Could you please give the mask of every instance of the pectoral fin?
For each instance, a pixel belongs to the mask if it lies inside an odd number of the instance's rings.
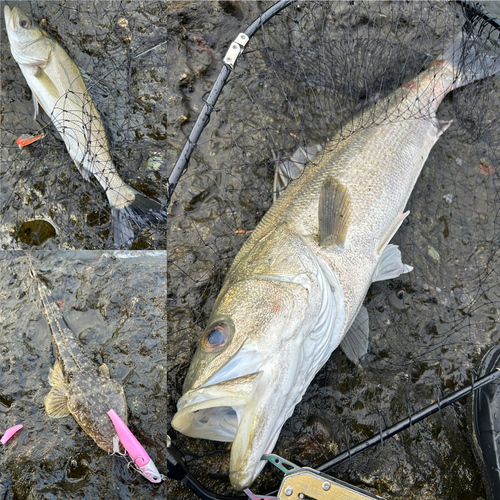
[[[355,364],[359,364],[359,359],[361,358],[367,353],[369,340],[368,341],[369,333],[369,319],[367,310],[363,305],[359,312],[349,330],[340,344],[340,346],[348,358]]]
[[[33,92],[32,96],[33,100],[34,110],[34,115],[33,117],[35,121],[39,113],[39,103],[37,98],[34,92]]]
[[[64,383],[65,382],[63,373],[59,362],[57,362],[54,367],[51,371],[49,375],[49,381],[50,385],[56,387]]]
[[[319,235],[320,245],[324,247],[334,244],[338,245],[342,247],[344,245],[350,221],[350,199],[347,187],[334,178],[329,178],[325,180],[321,189],[319,201]]]
[[[63,384],[53,387],[49,393],[45,401],[45,407],[48,415],[53,418],[60,418],[65,416],[69,414],[70,412],[67,405],[67,393],[66,386],[63,382]]]
[[[42,68],[38,67],[34,71],[34,75],[40,82],[44,88],[53,98],[58,99],[61,95],[57,89],[56,85],[54,83],[48,76],[46,72]],[[41,101],[38,99],[39,103]]]
[[[388,244],[385,248],[375,269],[372,282],[381,281],[395,278],[404,273],[412,271],[413,267],[402,263],[401,253],[397,245]]]

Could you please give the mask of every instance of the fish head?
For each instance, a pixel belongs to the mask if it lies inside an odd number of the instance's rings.
[[[261,456],[272,451],[285,421],[290,416],[297,401],[292,396],[301,364],[303,334],[309,291],[301,284],[277,279],[251,278],[239,281],[221,290],[208,324],[191,364],[184,385],[184,393],[178,403],[178,410],[172,421],[172,426],[180,432],[191,437],[221,441],[233,441],[230,465],[230,477],[233,487],[241,490],[251,484],[265,464]]]
[[[72,383],[67,386],[68,398],[67,404],[68,409],[84,432],[90,436],[100,448],[111,454],[114,450],[114,445],[113,441],[117,433],[115,428],[107,413],[111,407],[126,425],[127,421],[127,406],[123,388],[115,379],[99,377],[95,378],[88,373],[86,379],[78,383]],[[89,391],[85,386],[93,385],[92,400],[89,400]]]
[[[6,26],[12,54],[15,60],[20,64],[28,66],[37,66],[46,63],[50,55],[51,47],[49,41],[49,35],[35,23],[23,12],[17,6],[10,10],[10,6],[5,6],[4,11]]]

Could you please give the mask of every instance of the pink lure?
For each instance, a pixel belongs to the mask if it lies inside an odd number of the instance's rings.
[[[133,461],[139,468],[145,477],[150,481],[154,483],[159,483],[162,479],[153,461],[152,461],[143,447],[129,429],[119,416],[115,413],[113,409],[109,409],[108,414],[115,428],[120,441]]]
[[[18,431],[23,428],[23,424],[19,424],[8,429],[7,430],[2,437],[0,441],[4,446],[10,438]]]

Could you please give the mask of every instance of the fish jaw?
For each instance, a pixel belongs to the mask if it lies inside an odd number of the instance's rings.
[[[242,489],[250,485],[265,464],[261,459],[262,455],[272,450],[278,438],[280,429],[291,414],[306,387],[301,371],[304,341],[311,328],[311,322],[308,317],[310,293],[304,284],[307,280],[303,277],[298,278],[303,284],[261,277],[257,279],[242,280],[224,289],[215,307],[207,332],[224,321],[231,324],[230,339],[221,352],[204,352],[203,340],[191,364],[184,386],[184,394],[178,402],[178,410],[172,421],[172,426],[180,432],[191,437],[228,442],[233,441],[231,453],[230,476],[233,487]]]

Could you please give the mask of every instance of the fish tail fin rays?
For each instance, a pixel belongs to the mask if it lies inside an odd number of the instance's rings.
[[[441,60],[452,66],[453,80],[450,90],[452,90],[495,74],[500,71],[500,55],[490,56],[484,53],[481,49],[481,41],[476,37],[469,35],[462,31],[455,36],[442,55],[436,60],[434,64],[440,64]]]
[[[167,219],[166,208],[160,203],[140,193],[134,189],[128,186],[132,191],[134,196],[132,200],[120,208],[113,206],[112,211],[112,224],[115,247],[127,249],[132,245],[134,238],[134,233],[131,222],[141,229],[147,226],[154,226],[160,223],[165,223]]]
[[[112,208],[112,223],[114,242],[116,247],[126,249],[130,248],[134,240],[134,232],[131,225],[128,215],[124,209]]]

